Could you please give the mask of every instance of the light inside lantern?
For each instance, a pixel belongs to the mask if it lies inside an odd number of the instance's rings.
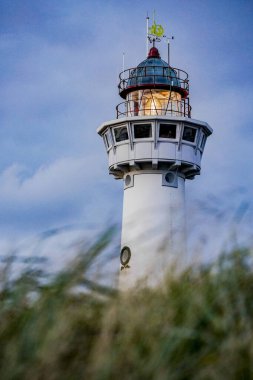
[[[151,89],[140,90],[134,91],[128,94],[127,99],[127,111],[128,115],[135,116],[165,115],[167,114],[178,115],[178,113],[182,112],[181,107],[182,107],[181,102],[182,98],[180,94],[174,91]]]

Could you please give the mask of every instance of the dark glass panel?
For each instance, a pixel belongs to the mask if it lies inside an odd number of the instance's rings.
[[[159,137],[162,138],[166,138],[175,139],[176,137],[176,125],[172,124],[160,124],[159,133]]]
[[[128,134],[127,127],[125,126],[117,128],[114,129],[115,140],[116,142],[120,142],[126,140],[128,140],[129,136],[128,138]]]
[[[206,135],[203,135],[202,138],[200,146],[201,149],[204,149],[205,144],[206,140]]]
[[[186,127],[184,127],[183,135],[182,139],[186,141],[193,142],[195,141],[196,133],[197,130],[193,128],[189,127],[184,126]]]
[[[111,144],[110,138],[108,133],[107,131],[104,135],[104,138],[107,149],[108,148],[112,145]]]
[[[134,125],[134,136],[136,139],[143,138],[148,138],[152,137],[152,129],[151,124],[137,124],[139,125]]]

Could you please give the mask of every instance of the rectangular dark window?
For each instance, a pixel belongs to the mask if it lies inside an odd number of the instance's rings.
[[[175,139],[176,137],[176,127],[178,127],[174,124],[160,124],[159,133],[159,137],[162,138],[166,138]]]
[[[152,128],[151,124],[137,124],[135,125],[134,126],[134,137],[137,139],[144,138],[148,138],[152,137]]]
[[[127,127],[125,126],[121,126],[123,127],[114,128],[114,131],[115,141],[118,142],[124,141],[129,139],[128,134]]]
[[[206,139],[206,135],[203,135],[201,140],[200,147],[203,151],[205,145]]]
[[[104,137],[105,139],[106,146],[108,149],[109,145],[108,138],[106,134]]]
[[[182,139],[186,141],[193,142],[195,141],[196,133],[197,130],[193,128],[185,126],[184,128],[183,135]]]
[[[104,139],[107,150],[109,148],[111,144],[110,143],[110,139],[109,138],[108,133],[107,131],[104,135]]]

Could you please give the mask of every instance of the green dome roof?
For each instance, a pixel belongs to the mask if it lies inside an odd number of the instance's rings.
[[[170,86],[175,86],[180,87],[180,84],[177,78],[176,72],[172,68],[168,66],[167,62],[166,62],[160,58],[148,58],[143,61],[131,72],[128,80],[127,87],[147,85],[146,84],[158,85],[160,84]]]
[[[126,98],[126,95],[130,92],[141,89],[165,89],[174,91],[180,93],[185,98],[188,94],[184,85],[182,88],[181,84],[182,80],[178,76],[178,72],[173,68],[169,66],[167,62],[161,59],[158,49],[152,46],[149,53],[148,58],[143,61],[135,68],[128,70],[128,78],[124,80],[124,84],[121,88],[121,82],[119,87],[120,89],[120,95],[124,98]]]

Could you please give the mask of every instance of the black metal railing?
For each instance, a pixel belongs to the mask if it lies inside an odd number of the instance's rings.
[[[141,83],[141,85],[145,84],[150,85],[155,85],[160,84],[164,85],[169,83],[171,86],[180,87],[184,91],[189,92],[189,83],[188,74],[184,71],[180,69],[176,68],[159,66],[140,66],[122,71],[119,75],[119,83],[118,88],[120,93],[135,84],[137,85]]]
[[[163,116],[167,115],[168,116],[176,116],[191,117],[191,107],[189,103],[189,98],[179,100],[173,100],[169,101],[163,108],[157,108],[153,103],[152,107],[148,107],[135,101],[131,100],[126,101],[118,104],[116,108],[117,118],[125,117],[138,116],[157,116],[155,115]]]

